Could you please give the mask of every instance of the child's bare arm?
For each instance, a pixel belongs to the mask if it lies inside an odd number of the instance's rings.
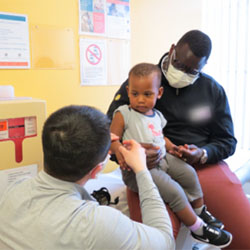
[[[178,157],[182,157],[182,155],[179,151],[178,145],[177,147],[174,143],[173,144],[171,140],[166,137],[164,137],[164,138],[166,145],[166,149],[168,153],[169,151],[169,153]]]
[[[167,151],[172,150],[178,147],[173,143],[172,142],[171,140],[166,137],[164,137],[164,138],[166,145],[166,149]]]
[[[110,128],[110,132],[118,136],[121,141],[124,131],[124,120],[122,115],[120,112],[116,112],[113,118]],[[119,147],[122,145],[120,141],[118,140],[114,141],[111,144],[110,150],[115,154],[118,162],[121,168],[127,168],[127,165],[122,154],[120,152]]]

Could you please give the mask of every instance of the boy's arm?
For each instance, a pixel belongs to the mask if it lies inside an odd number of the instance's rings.
[[[167,152],[168,152],[173,155],[180,158],[182,157],[182,155],[179,151],[178,145],[177,147],[174,143],[173,144],[171,140],[166,137],[164,137],[165,143],[166,144],[166,148]]]
[[[166,150],[169,151],[176,149],[178,147],[173,143],[172,142],[172,141],[166,137],[164,137],[165,142],[166,146]]]
[[[123,157],[119,150],[119,147],[122,145],[120,141],[122,138],[124,131],[124,120],[122,115],[119,111],[117,112],[116,112],[111,123],[110,128],[110,132],[118,136],[120,140],[116,140],[111,142],[111,146],[110,148],[111,152],[115,154],[118,162],[121,168],[126,168],[127,166]]]
[[[118,136],[119,138],[119,140],[116,140],[111,143],[111,151],[115,153],[117,152],[120,145],[121,147],[120,139],[121,141],[124,130],[124,120],[122,114],[120,112],[116,112],[111,123],[110,128],[110,132]]]

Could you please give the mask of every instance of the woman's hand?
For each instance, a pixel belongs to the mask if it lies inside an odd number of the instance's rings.
[[[123,142],[123,146],[120,146],[119,149],[120,152],[124,158],[125,161],[128,166],[136,173],[146,169],[147,168],[146,163],[146,156],[144,148],[143,147],[142,148],[140,144],[133,140],[128,140]]]

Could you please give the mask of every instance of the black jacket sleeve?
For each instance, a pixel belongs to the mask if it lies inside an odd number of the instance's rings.
[[[228,102],[227,97],[223,88],[217,89],[216,98],[216,105],[214,117],[210,129],[210,133],[208,142],[203,148],[207,149],[208,155],[208,159],[207,163],[215,163],[230,156],[235,152],[237,141],[234,135],[234,131],[232,119],[230,111],[229,103]]]

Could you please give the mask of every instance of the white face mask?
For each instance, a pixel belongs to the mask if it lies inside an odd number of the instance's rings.
[[[194,83],[197,80],[198,76],[199,75],[191,75],[177,69],[170,63],[168,67],[168,69],[166,73],[165,72],[165,77],[166,77],[170,85],[171,86],[175,88],[183,88]]]
[[[172,64],[172,57],[175,56],[175,51],[174,49],[171,56],[167,58],[167,55],[162,61],[162,66],[161,64],[163,74],[164,74],[170,85],[171,86],[175,88],[183,88],[194,83],[197,79],[199,76],[199,74],[194,75],[186,73],[182,71],[175,68]],[[169,65],[167,69],[165,69],[164,63],[166,63],[166,60],[169,60]]]

